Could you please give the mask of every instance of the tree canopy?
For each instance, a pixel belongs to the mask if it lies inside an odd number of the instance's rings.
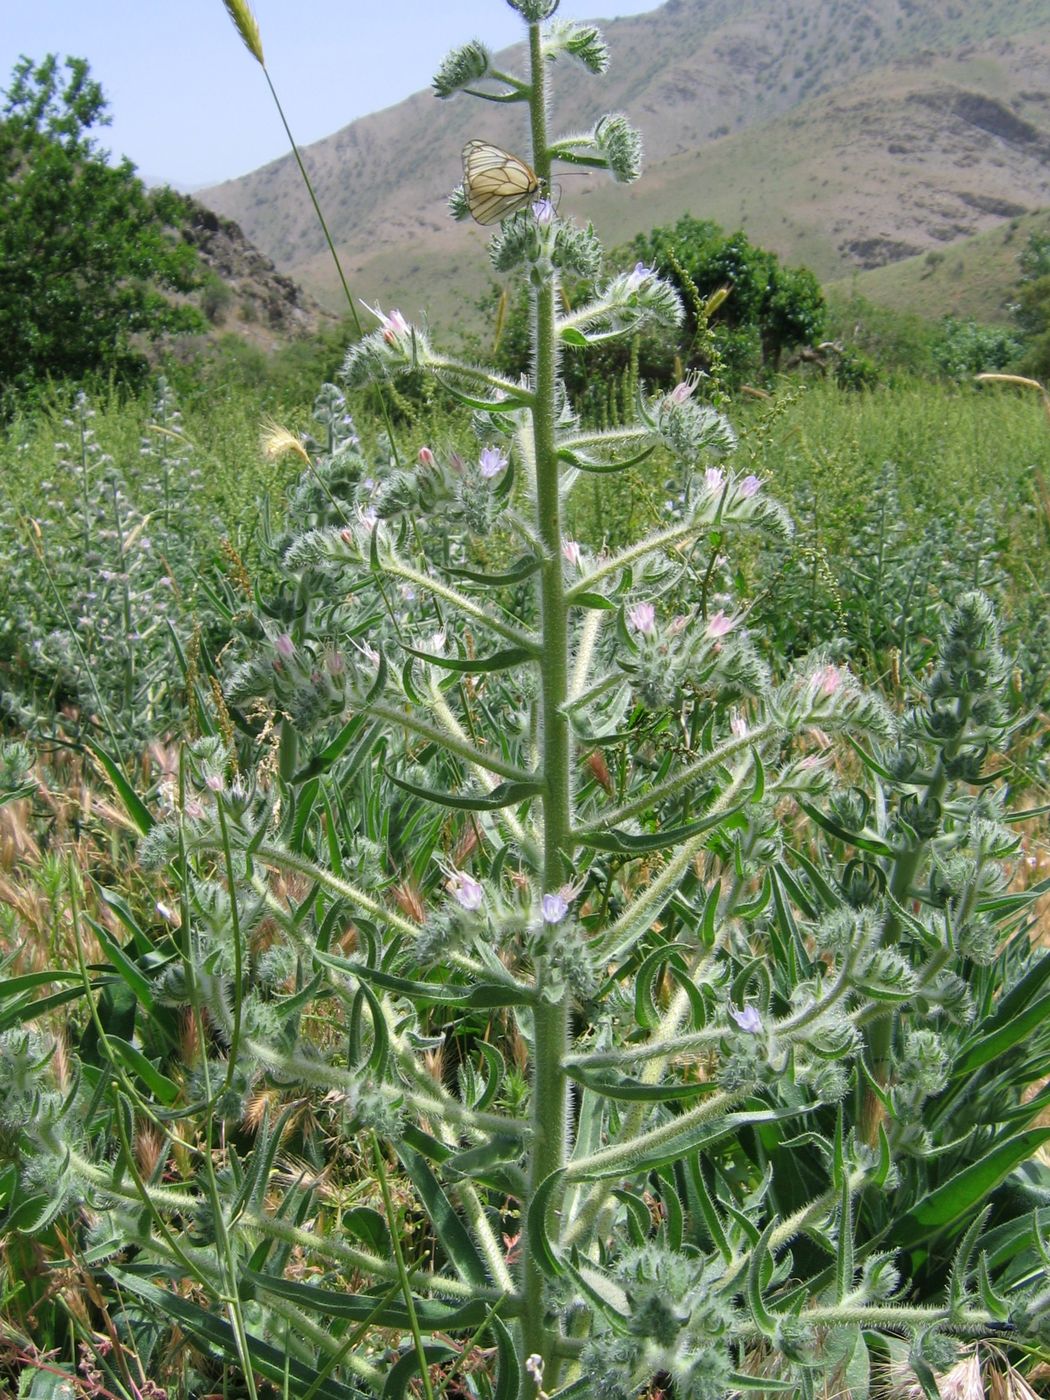
[[[671,227],[659,227],[632,240],[630,253],[677,283],[687,308],[687,339],[696,339],[700,306],[724,287],[730,293],[720,305],[713,328],[716,344],[731,367],[746,373],[758,359],[763,369],[776,371],[785,352],[797,346],[813,344],[823,334],[826,312],[824,295],[814,274],[808,268],[784,266],[775,252],[753,245],[743,231],[726,233],[718,224],[685,214]]]
[[[84,58],[48,56],[38,64],[24,57],[17,63],[0,109],[0,281],[0,390],[22,391],[42,379],[79,379],[95,374],[133,380],[146,366],[138,342],[173,331],[201,329],[203,321],[195,307],[171,301],[171,293],[187,292],[198,284],[199,262],[194,249],[177,236],[183,217],[181,196],[170,190],[148,191],[126,158],[113,165],[90,133],[108,122],[106,99]]]

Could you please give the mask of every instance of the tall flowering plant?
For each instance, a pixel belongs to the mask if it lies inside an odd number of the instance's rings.
[[[1027,1092],[1050,1048],[1042,1007],[1050,963],[1030,952],[1025,914],[1037,892],[1009,889],[1013,821],[988,756],[1008,733],[1007,668],[988,601],[969,593],[945,619],[938,660],[899,717],[827,652],[773,669],[758,655],[729,564],[738,537],[791,529],[764,481],[733,468],[733,429],[691,383],[640,397],[631,425],[595,432],[580,423],[559,379],[560,356],[681,316],[675,292],[648,266],[601,279],[601,246],[544,195],[558,160],[638,176],[639,138],[619,114],[569,138],[547,133],[548,83],[557,60],[602,73],[607,51],[595,28],[553,20],[553,0],[513,0],[528,29],[527,72],[500,72],[477,42],[448,56],[434,87],[521,105],[528,115],[536,196],[501,222],[489,249],[495,268],[525,278],[531,294],[533,371],[521,382],[444,354],[397,310],[350,349],[347,392],[408,372],[432,374],[472,412],[478,447],[469,460],[420,444],[413,467],[364,455],[342,390],[325,386],[284,533],[272,537],[285,582],[242,619],[211,730],[188,749],[163,813],[134,805],[143,854],[178,890],[149,928],[120,906],[131,940],[82,973],[92,1013],[81,1078],[36,1035],[8,1029],[3,1117],[22,1170],[7,1182],[14,1228],[38,1231],[80,1206],[86,1263],[137,1303],[173,1318],[200,1346],[304,1395],[587,1397],[869,1394],[877,1360],[903,1351],[916,1384],[933,1396],[960,1340],[986,1337],[1038,1347],[1047,1332],[1040,1184],[1016,1174],[1050,1130],[1037,1124],[1049,1094]],[[617,473],[656,451],[672,460],[682,488],[669,521],[612,555],[567,535],[566,502],[587,473]],[[133,992],[133,1020],[116,1023],[98,987],[115,979]],[[595,280],[594,300],[567,310],[558,285],[567,270]]]

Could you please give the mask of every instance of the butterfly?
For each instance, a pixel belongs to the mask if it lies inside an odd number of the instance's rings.
[[[521,159],[485,141],[472,138],[463,149],[464,185],[470,213],[477,222],[483,225],[495,224],[525,206],[539,190],[540,183],[534,171]]]

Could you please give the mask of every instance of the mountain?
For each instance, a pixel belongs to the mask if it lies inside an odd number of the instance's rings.
[[[738,228],[791,262],[806,262],[825,280],[937,250],[1050,204],[1050,2],[1044,0],[740,0],[670,0],[658,10],[602,24],[613,57],[608,75],[598,80],[567,64],[555,70],[551,133],[584,128],[606,111],[623,110],[642,130],[648,159],[641,182],[625,189],[590,174],[562,175],[561,211],[592,219],[608,247],[687,212]],[[464,313],[490,281],[483,229],[452,223],[444,201],[460,178],[459,153],[467,138],[479,135],[527,155],[524,108],[420,94],[351,124],[307,149],[304,155],[355,293],[415,316],[425,307],[437,323]],[[239,223],[264,253],[326,304],[336,305],[336,277],[291,157],[197,194],[198,199]],[[497,57],[497,67],[513,67],[522,52],[513,49]]]

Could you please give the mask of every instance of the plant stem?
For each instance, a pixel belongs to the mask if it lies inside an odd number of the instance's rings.
[[[555,421],[557,354],[556,329],[556,284],[552,274],[534,292],[535,385],[532,412],[532,436],[536,478],[537,527],[544,555],[540,573],[540,605],[543,645],[540,663],[543,803],[543,890],[557,890],[569,877],[573,852],[570,800],[571,740],[565,708],[569,684],[568,629],[561,553],[562,533]],[[532,1139],[529,1168],[530,1200],[549,1174],[564,1167],[568,1150],[567,1080],[561,1066],[570,1032],[569,997],[563,990],[554,1002],[542,997],[548,970],[540,958],[535,971],[540,998],[534,1013],[531,1101]],[[553,1387],[557,1330],[546,1325],[544,1305],[544,1276],[526,1243],[523,1255],[524,1312],[521,1324],[522,1360],[535,1353],[543,1359],[547,1384]],[[531,79],[530,106],[534,168],[540,180],[549,184],[550,164],[546,127],[545,75],[539,24],[529,24]],[[522,1400],[534,1387],[523,1371]]]

